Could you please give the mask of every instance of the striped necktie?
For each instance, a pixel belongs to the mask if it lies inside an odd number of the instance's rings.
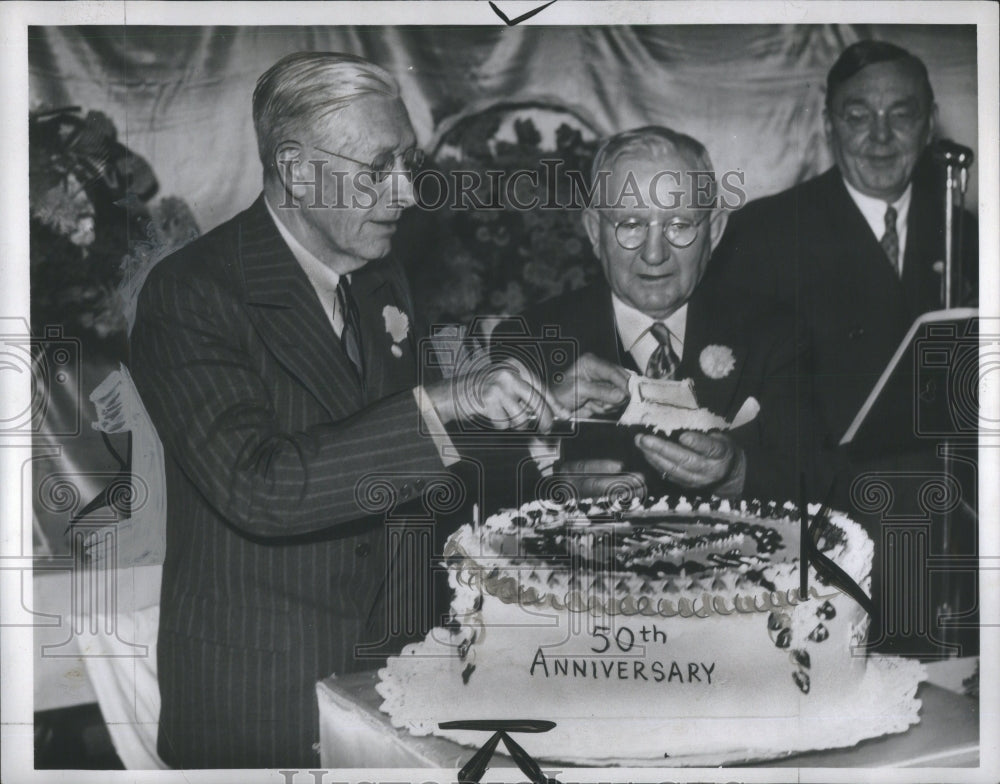
[[[363,382],[365,378],[361,339],[360,316],[356,302],[351,292],[350,285],[346,275],[341,275],[337,290],[337,301],[343,315],[344,326],[340,336],[341,344],[344,350],[354,367],[359,379]]]
[[[898,276],[900,274],[899,261],[899,238],[896,227],[897,211],[892,205],[887,205],[885,216],[885,232],[882,237],[880,243]]]
[[[661,379],[672,379],[681,361],[672,347],[670,332],[663,323],[655,322],[650,328],[651,334],[656,338],[658,345],[650,357],[646,369],[645,375],[650,378]]]

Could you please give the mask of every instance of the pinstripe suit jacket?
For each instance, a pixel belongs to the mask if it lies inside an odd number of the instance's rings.
[[[382,519],[359,506],[355,488],[369,472],[425,474],[443,470],[433,442],[419,434],[419,413],[411,391],[418,382],[413,335],[402,344],[403,356],[393,357],[381,310],[388,304],[413,315],[402,268],[389,259],[371,264],[351,277],[361,316],[366,375],[364,391],[309,282],[278,233],[261,197],[252,207],[157,265],[141,292],[131,346],[131,372],[164,446],[167,463],[167,549],[162,586],[159,661],[162,703],[160,753],[171,764],[187,766],[256,766],[264,764],[315,764],[308,749],[316,739],[314,681],[330,674],[377,666],[355,655],[356,643],[379,640],[385,626],[381,601],[387,566]],[[400,500],[419,495],[420,480],[390,479]],[[237,713],[257,717],[257,728],[233,730]]]

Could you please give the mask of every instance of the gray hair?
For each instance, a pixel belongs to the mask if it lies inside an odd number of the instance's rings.
[[[284,57],[259,77],[253,95],[253,118],[260,158],[267,173],[273,166],[273,155],[279,143],[290,138],[294,129],[317,124],[329,115],[368,95],[380,95],[392,98],[400,98],[400,90],[397,82],[386,70],[365,59],[347,54],[328,52],[299,52]]]
[[[618,133],[606,139],[597,150],[591,169],[591,185],[598,188],[600,172],[612,172],[620,160],[627,157],[640,157],[653,160],[677,153],[682,154],[691,159],[692,163],[710,176],[713,202],[715,197],[715,174],[713,165],[708,152],[704,145],[695,138],[666,127],[651,125]]]

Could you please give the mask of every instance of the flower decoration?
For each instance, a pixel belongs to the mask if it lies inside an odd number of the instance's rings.
[[[161,215],[152,200],[158,188],[156,178],[149,164],[119,142],[114,124],[105,114],[68,107],[48,109],[38,107],[29,114],[29,174],[31,301],[32,330],[39,334],[47,324],[63,324],[67,334],[84,339],[88,357],[124,352],[124,341],[141,280],[154,262],[199,233],[189,209],[180,199],[161,199],[166,211]],[[158,250],[154,254],[145,238],[153,239]]]
[[[580,219],[582,200],[579,184],[589,174],[598,136],[584,120],[556,105],[502,103],[487,108],[456,123],[431,152],[432,166],[450,180],[471,171],[479,174],[481,184],[445,209],[407,211],[403,214],[394,244],[408,270],[416,310],[422,324],[469,324],[477,315],[511,315],[546,299],[580,288],[602,275]]]
[[[94,207],[78,180],[70,172],[63,181],[57,183],[39,196],[31,206],[33,216],[60,234],[69,238],[72,243],[78,247],[87,247],[94,242]]]
[[[708,378],[721,379],[729,375],[735,367],[736,362],[734,354],[731,348],[727,346],[713,344],[705,347],[699,357],[699,363],[702,371]]]
[[[383,309],[382,314],[385,321],[385,327],[393,341],[393,345],[390,350],[394,357],[399,358],[403,355],[399,344],[408,337],[410,326],[408,315],[392,305],[386,305]]]

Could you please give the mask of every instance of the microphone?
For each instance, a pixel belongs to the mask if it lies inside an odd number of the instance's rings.
[[[931,144],[931,152],[935,160],[948,165],[957,166],[964,169],[972,165],[974,158],[973,150],[948,139],[939,139]]]

